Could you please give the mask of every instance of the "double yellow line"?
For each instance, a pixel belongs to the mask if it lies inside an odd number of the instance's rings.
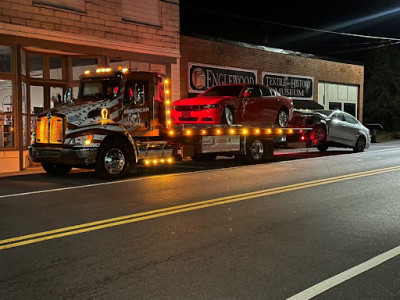
[[[386,168],[356,173],[323,179],[300,183],[279,187],[261,190],[252,192],[229,196],[203,201],[181,205],[118,217],[67,227],[27,235],[0,240],[0,250],[2,250],[59,238],[122,225],[156,218],[164,216],[202,209],[204,208],[257,198],[288,192],[339,182],[359,178],[381,174],[391,172],[400,171],[400,166]]]

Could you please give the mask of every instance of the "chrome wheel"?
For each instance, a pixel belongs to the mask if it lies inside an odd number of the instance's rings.
[[[262,160],[263,159],[264,151],[264,147],[263,143],[259,140],[255,140],[251,145],[249,151],[251,152],[249,153],[253,161],[258,162]]]
[[[107,172],[114,175],[121,173],[124,170],[125,166],[125,156],[123,152],[120,149],[116,148],[112,148],[105,154],[104,159],[104,166]]]
[[[229,124],[227,125],[232,125],[234,120],[233,114],[232,110],[228,107],[225,107],[223,113],[223,119],[224,123]]]
[[[287,126],[289,121],[289,117],[288,114],[286,110],[283,109],[279,111],[278,116],[278,125],[281,127],[285,127]]]

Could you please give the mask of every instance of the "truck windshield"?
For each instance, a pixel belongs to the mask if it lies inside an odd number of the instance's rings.
[[[201,95],[204,96],[226,96],[239,97],[240,94],[243,88],[243,86],[241,85],[225,85],[227,86],[221,85],[223,86],[215,86],[209,89]]]
[[[96,78],[90,79],[81,80],[80,85],[78,99],[93,99],[97,100],[110,99],[114,99],[120,95],[121,91],[121,87],[122,83],[120,78]]]

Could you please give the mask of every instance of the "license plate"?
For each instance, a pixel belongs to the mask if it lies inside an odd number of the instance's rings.
[[[181,116],[184,118],[191,118],[191,112],[189,111],[183,111]]]

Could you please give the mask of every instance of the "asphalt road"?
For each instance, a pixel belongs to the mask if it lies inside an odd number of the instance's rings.
[[[307,152],[278,151],[275,161],[259,165],[241,165],[226,159],[206,164],[186,162],[158,169],[141,167],[138,176],[119,181],[107,182],[96,179],[93,172],[73,172],[66,177],[54,178],[43,173],[0,178],[0,299],[288,299],[308,299],[400,299],[400,142],[374,144],[367,152],[355,154],[348,150],[333,149],[324,155],[312,150]]]

